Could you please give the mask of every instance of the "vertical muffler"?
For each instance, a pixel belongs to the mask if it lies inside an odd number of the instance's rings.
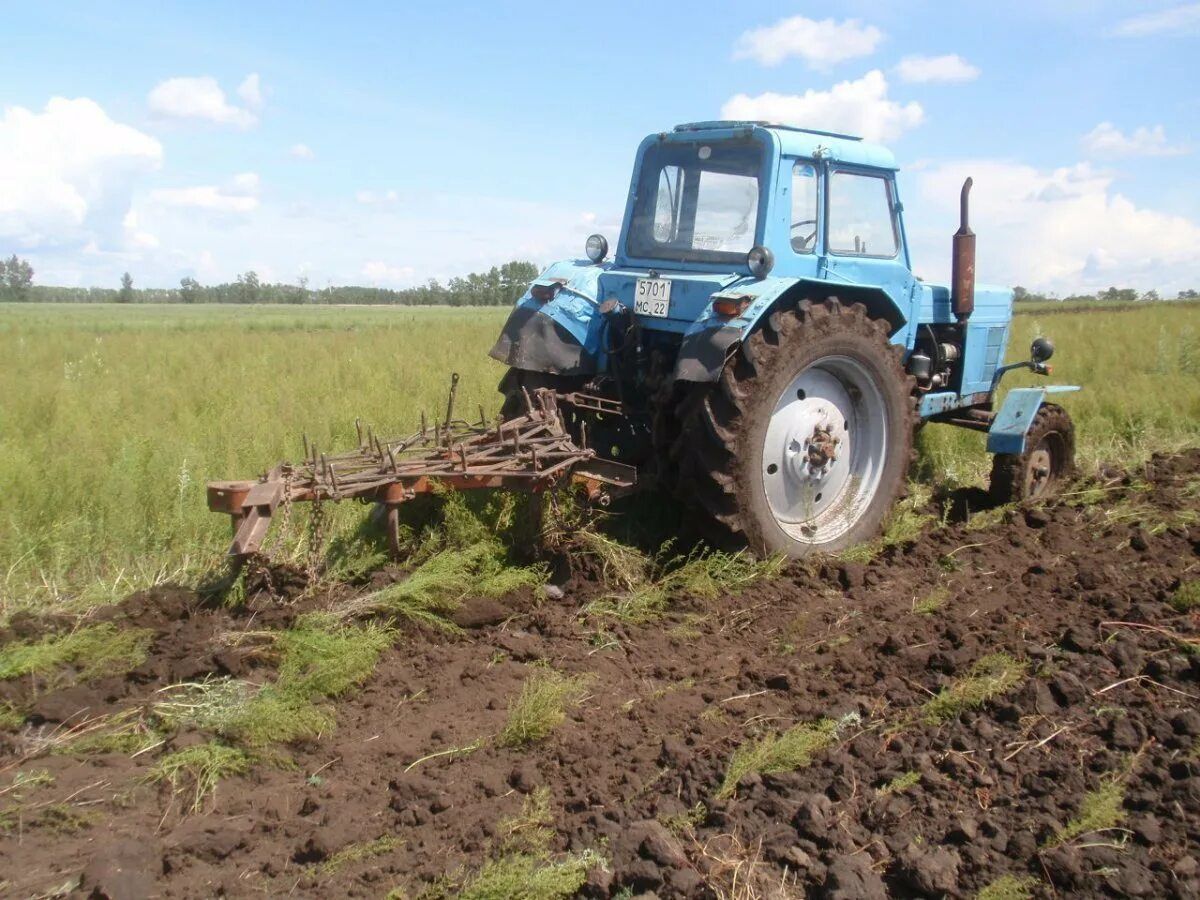
[[[973,184],[972,178],[968,177],[963,184],[960,197],[960,226],[952,239],[952,261],[951,290],[952,308],[957,320],[961,323],[967,320],[974,310],[976,247],[976,237],[969,225],[969,193]]]

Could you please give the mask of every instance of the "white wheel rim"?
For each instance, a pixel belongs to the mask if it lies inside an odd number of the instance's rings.
[[[762,458],[762,477],[768,505],[780,528],[793,540],[809,544],[826,544],[846,534],[868,509],[879,487],[888,448],[888,416],[881,391],[861,363],[842,355],[820,358],[796,376],[777,400],[765,436]]]

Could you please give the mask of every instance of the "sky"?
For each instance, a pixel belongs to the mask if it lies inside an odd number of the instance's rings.
[[[0,254],[27,257],[42,284],[116,286],[126,270],[140,287],[169,287],[188,275],[208,285],[254,269],[266,281],[408,286],[522,258],[540,263],[581,255],[585,236],[599,230],[615,245],[635,148],[642,137],[683,122],[724,117],[765,119],[853,133],[890,145],[898,158],[914,270],[927,279],[945,279],[961,180],[974,176],[972,224],[978,236],[980,279],[1063,295],[1117,285],[1173,292],[1200,287],[1200,5],[1169,0],[1065,0],[836,2],[661,2],[225,3],[44,3],[5,2],[0,55]]]

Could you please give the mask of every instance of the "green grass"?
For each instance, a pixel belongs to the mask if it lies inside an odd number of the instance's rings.
[[[1183,613],[1190,612],[1200,609],[1200,580],[1191,580],[1181,584],[1179,588],[1173,593],[1169,601],[1171,606],[1177,611]]]
[[[221,678],[179,685],[155,706],[155,714],[170,727],[195,726],[251,748],[315,739],[334,730],[336,720],[332,711],[320,702],[340,696],[366,680],[372,673],[382,652],[392,645],[396,635],[388,628],[372,622],[361,626],[334,624],[315,614],[301,619],[293,629],[269,635],[281,657],[276,681],[261,687],[232,679]]]
[[[461,309],[89,306],[0,304],[0,397],[0,495],[5,499],[0,515],[0,614],[53,601],[75,607],[113,601],[134,588],[162,579],[195,577],[219,560],[228,541],[229,521],[206,510],[204,488],[206,480],[254,476],[280,460],[300,457],[302,433],[323,449],[355,445],[354,417],[389,435],[416,427],[421,409],[442,414],[452,371],[460,372],[459,409],[475,415],[481,403],[491,415],[500,406],[496,386],[504,368],[486,355],[508,312],[504,309]],[[331,537],[355,530],[368,512],[355,503],[334,506]],[[296,509],[291,532],[302,536],[307,511]]]
[[[723,782],[717,793],[717,798],[724,798],[732,795],[742,779],[751,773],[763,774],[796,770],[810,764],[814,755],[832,745],[836,736],[838,723],[831,719],[822,719],[812,723],[804,723],[794,726],[781,734],[769,734],[758,740],[743,745],[735,751],[729,762]]]
[[[330,856],[316,867],[321,876],[329,876],[346,866],[389,853],[404,843],[402,840],[392,835],[384,835],[372,841],[354,844],[345,847]]]
[[[24,724],[25,716],[20,710],[9,702],[0,702],[0,730],[13,731],[17,730]]]
[[[1096,790],[1085,795],[1080,806],[1079,814],[1060,828],[1055,833],[1045,844],[1047,848],[1061,845],[1083,835],[1114,828],[1125,818],[1123,807],[1125,792],[1124,777],[1114,777],[1108,779]]]
[[[620,573],[618,582],[628,586],[624,591],[603,597],[587,606],[587,612],[592,615],[617,619],[632,624],[645,624],[659,619],[668,612],[673,600],[688,596],[706,600],[738,594],[757,582],[777,576],[787,561],[780,557],[759,560],[745,552],[702,551],[687,557],[676,557],[659,566],[662,571],[654,578],[651,573],[657,565],[648,558],[640,571],[631,563],[640,553],[609,538],[603,538],[608,559],[622,561],[619,566],[614,563],[611,571]]]
[[[967,710],[976,708],[997,697],[1009,693],[1024,681],[1028,667],[1025,662],[1017,660],[1005,653],[994,653],[975,661],[967,675],[954,681],[921,707],[921,716],[927,724],[936,725],[949,721]]]
[[[506,723],[497,738],[497,744],[502,747],[518,748],[543,740],[565,720],[567,710],[579,705],[586,695],[589,678],[585,676],[568,676],[550,668],[539,668],[526,679],[518,696],[510,703]]]
[[[1010,875],[1004,875],[985,886],[976,896],[976,900],[1030,900],[1033,896],[1033,889],[1038,883],[1038,879],[1029,876],[1021,877]]]
[[[877,790],[877,793],[882,796],[887,796],[906,791],[919,784],[921,779],[920,773],[916,771],[908,771],[891,779]]]
[[[127,672],[144,662],[152,634],[150,630],[132,629],[120,630],[109,623],[83,627],[67,633],[45,636],[35,641],[11,643],[0,649],[0,681],[28,675],[44,676],[60,684],[72,681],[88,681],[101,677]],[[73,675],[60,670],[69,665],[79,670]]]
[[[141,710],[131,710],[111,716],[96,730],[89,729],[75,736],[69,736],[64,740],[53,745],[51,752],[57,755],[97,755],[113,753],[132,754],[156,745],[164,739],[164,735],[146,722]]]
[[[922,615],[931,616],[944,606],[950,595],[949,589],[942,584],[923,597],[913,601],[913,612]]]
[[[593,851],[586,850],[556,860],[544,854],[522,853],[510,853],[488,862],[465,884],[458,896],[459,900],[564,900],[574,896],[585,881],[589,870],[603,863],[603,858]]]
[[[200,813],[207,797],[214,792],[220,780],[226,777],[247,773],[253,762],[253,757],[239,749],[215,742],[209,742],[167,754],[159,760],[146,776],[147,780],[154,782],[164,781],[169,784],[174,794],[187,800],[190,811]]]
[[[486,355],[507,313],[506,309],[334,308],[0,304],[0,472],[0,560],[0,618],[20,608],[56,605],[74,608],[110,601],[157,580],[196,577],[219,561],[228,537],[228,522],[205,509],[204,484],[209,479],[253,476],[280,460],[299,456],[302,433],[323,449],[353,446],[355,416],[385,432],[406,431],[422,410],[443,410],[450,372],[460,371],[459,409],[493,413],[500,403],[494,388],[504,368]],[[1085,470],[1103,459],[1134,463],[1154,452],[1200,443],[1200,305],[1153,304],[1139,309],[1017,316],[1007,359],[1019,359],[1036,333],[1050,334],[1058,346],[1053,380],[1084,384],[1084,392],[1060,397],[1077,421],[1080,459]],[[958,484],[981,483],[989,465],[980,434],[933,426],[921,432],[921,471]],[[367,512],[353,503],[332,507],[330,540],[356,532]],[[306,511],[298,508],[273,540],[278,552],[302,551]],[[1006,387],[1039,382],[1028,374],[1005,377]]]

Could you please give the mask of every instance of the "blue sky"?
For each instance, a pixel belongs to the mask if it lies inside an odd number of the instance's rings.
[[[959,181],[973,174],[982,278],[1065,293],[1119,283],[1169,291],[1200,286],[1200,177],[1195,170],[1200,139],[1200,3],[1061,0],[939,3],[782,3],[396,3],[8,4],[0,75],[0,253],[29,256],[42,283],[113,285],[126,269],[144,286],[171,286],[186,274],[210,284],[251,268],[267,279],[402,286],[523,257],[542,263],[579,252],[586,234],[599,229],[615,239],[634,149],[643,135],[685,121],[737,114],[862,133],[891,145],[899,160],[916,270],[927,278],[945,277]]]

